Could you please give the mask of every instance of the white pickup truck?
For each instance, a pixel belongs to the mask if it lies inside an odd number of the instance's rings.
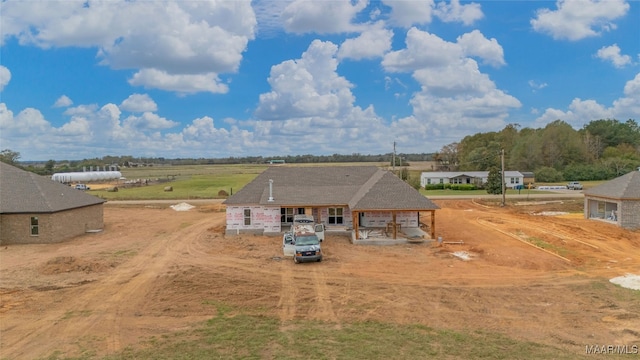
[[[572,190],[581,190],[583,189],[583,185],[579,182],[575,181],[571,182],[570,181],[567,185],[567,189]]]

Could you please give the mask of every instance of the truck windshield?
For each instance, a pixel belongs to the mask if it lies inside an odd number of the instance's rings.
[[[295,244],[298,245],[318,245],[319,243],[318,237],[315,235],[311,235],[313,236],[305,236],[297,237],[296,240]]]

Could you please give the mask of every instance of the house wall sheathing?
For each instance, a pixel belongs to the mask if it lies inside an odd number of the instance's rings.
[[[246,206],[228,206],[226,209],[226,229],[225,233],[230,235],[241,233],[268,234],[278,234],[282,232],[280,207],[276,207],[248,205]],[[317,223],[322,223],[329,231],[333,229],[353,229],[353,224],[352,211],[347,207],[343,207],[343,224],[329,224],[329,207],[314,207],[312,211]],[[361,226],[370,227],[385,227],[386,224],[393,221],[393,213],[390,211],[371,211],[363,213]],[[401,224],[404,228],[419,227],[418,211],[396,211],[396,222]],[[251,213],[251,219],[250,224],[245,225],[245,209],[249,209]]]

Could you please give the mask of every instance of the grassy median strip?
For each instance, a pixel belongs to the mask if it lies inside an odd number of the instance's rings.
[[[515,340],[499,334],[482,331],[464,332],[434,329],[421,325],[403,325],[370,321],[338,324],[305,320],[290,321],[284,324],[276,317],[243,314],[236,309],[230,311],[226,305],[216,316],[197,329],[150,340],[137,348],[129,348],[122,352],[104,359],[295,359],[482,359],[575,359],[580,349],[573,352],[536,343]]]

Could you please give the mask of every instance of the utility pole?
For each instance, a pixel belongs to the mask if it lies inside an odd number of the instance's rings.
[[[505,207],[506,187],[505,180],[504,159],[504,149],[502,149],[501,152],[501,182],[502,198],[501,207]]]
[[[393,145],[393,151],[392,164],[392,168],[394,175],[395,173],[395,161],[396,147],[396,143],[394,140]]]

